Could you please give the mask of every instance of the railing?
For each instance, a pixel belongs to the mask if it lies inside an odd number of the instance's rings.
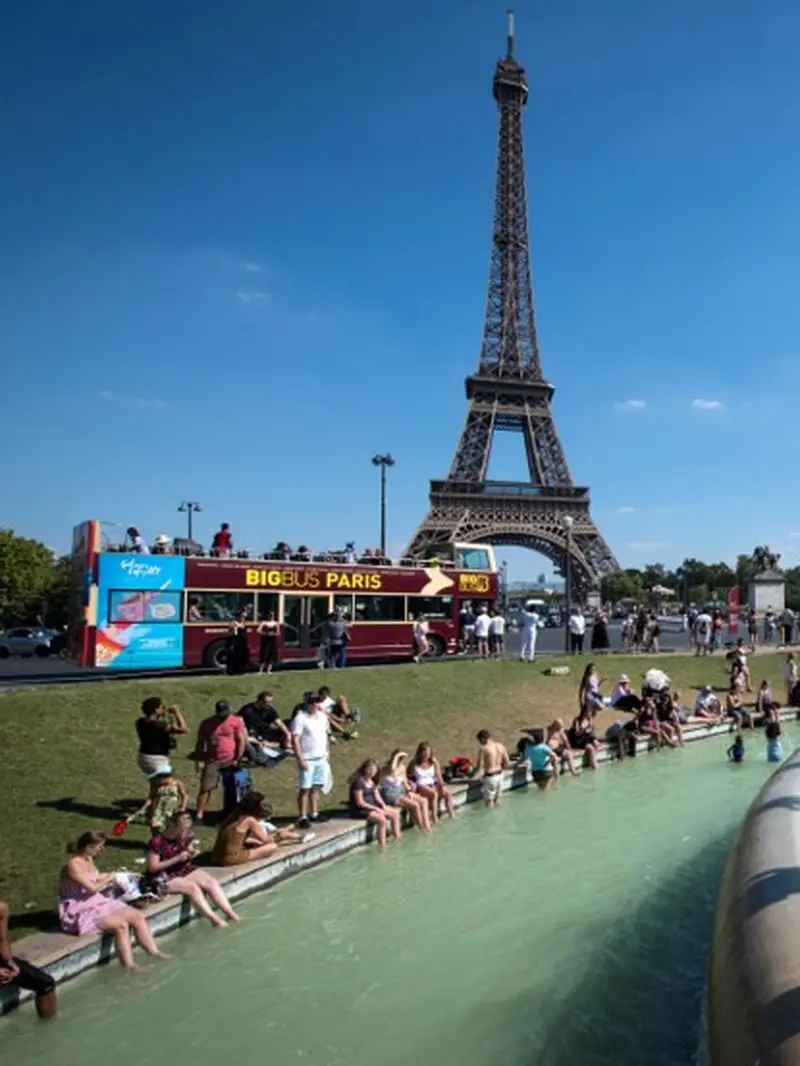
[[[477,482],[442,480],[444,481],[431,481],[431,491],[437,493],[467,495],[492,495],[533,496],[545,499],[566,500],[589,502],[589,489],[584,487],[557,487],[541,486],[526,482],[497,481]]]
[[[150,550],[152,555],[169,555],[196,558],[214,559],[271,561],[336,566],[365,566],[407,568],[416,568],[433,565],[444,570],[458,569],[453,560],[439,558],[423,560],[418,558],[402,557],[393,560],[387,556],[357,554],[349,559],[346,550],[311,552],[283,552],[275,551],[259,553],[245,549],[223,552],[216,549],[206,549],[199,544],[187,545],[176,542],[169,546],[153,545]],[[105,549],[112,554],[130,551],[123,545],[110,545]]]

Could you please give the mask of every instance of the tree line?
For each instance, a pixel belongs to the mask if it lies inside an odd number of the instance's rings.
[[[41,624],[54,627],[66,624],[70,601],[73,595],[73,561],[70,555],[58,556],[38,540],[17,536],[12,529],[0,529],[0,623],[4,627],[16,624]]]
[[[601,589],[604,600],[615,602],[628,597],[643,601],[650,598],[650,590],[657,586],[668,588],[674,593],[672,600],[677,603],[705,604],[726,599],[730,589],[739,585],[742,603],[747,602],[749,581],[763,571],[779,569],[780,556],[765,546],[758,546],[749,554],[739,554],[733,567],[724,562],[707,563],[694,558],[687,558],[674,571],[659,563],[650,564],[640,569],[628,568],[607,576],[603,581]],[[780,570],[786,581],[786,604],[796,610],[800,610],[800,566]]]

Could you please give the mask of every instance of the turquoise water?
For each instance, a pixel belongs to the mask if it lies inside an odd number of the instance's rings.
[[[64,987],[60,1020],[42,1027],[28,1009],[2,1023],[3,1055],[19,1066],[173,1066],[177,1062],[263,1066],[264,1061],[305,1066],[415,1066],[432,1062],[456,1066],[563,1066],[617,1063],[686,1066],[695,1060],[709,936],[719,878],[733,834],[754,794],[769,772],[760,735],[749,746],[746,765],[731,768],[725,760],[726,737],[626,762],[560,785],[553,793],[525,792],[506,795],[497,812],[471,806],[427,839],[411,832],[384,856],[365,848],[241,904],[242,925],[218,932],[199,922],[166,938],[176,961],[130,977],[113,964]]]

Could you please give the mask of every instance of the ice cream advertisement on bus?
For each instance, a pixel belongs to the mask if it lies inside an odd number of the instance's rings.
[[[156,669],[182,666],[183,661],[182,598],[185,574],[185,559],[174,556],[147,556],[123,554],[104,554],[99,557],[97,627],[95,666],[116,669]]]

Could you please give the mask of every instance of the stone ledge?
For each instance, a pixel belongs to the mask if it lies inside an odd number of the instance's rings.
[[[204,867],[222,883],[232,902],[272,886],[298,873],[330,860],[372,840],[373,833],[363,821],[335,817],[315,829],[316,839],[304,845],[293,845],[281,848],[276,857],[235,867]],[[115,954],[112,937],[76,937],[57,931],[47,931],[23,938],[13,944],[15,954],[47,970],[61,984],[97,966],[108,963]],[[146,908],[154,935],[161,935],[200,917],[183,897],[172,895]],[[687,743],[731,732],[729,723],[711,727],[696,721],[683,727]],[[482,799],[480,781],[451,783],[455,807]],[[0,1016],[32,999],[31,994],[17,989],[0,988]],[[529,772],[523,766],[515,766],[504,773],[503,791],[525,787],[532,781]],[[617,756],[602,742],[597,764],[602,765],[617,760]],[[639,739],[636,754],[646,754],[653,749],[649,740]],[[795,718],[795,710],[780,712],[783,719]]]

